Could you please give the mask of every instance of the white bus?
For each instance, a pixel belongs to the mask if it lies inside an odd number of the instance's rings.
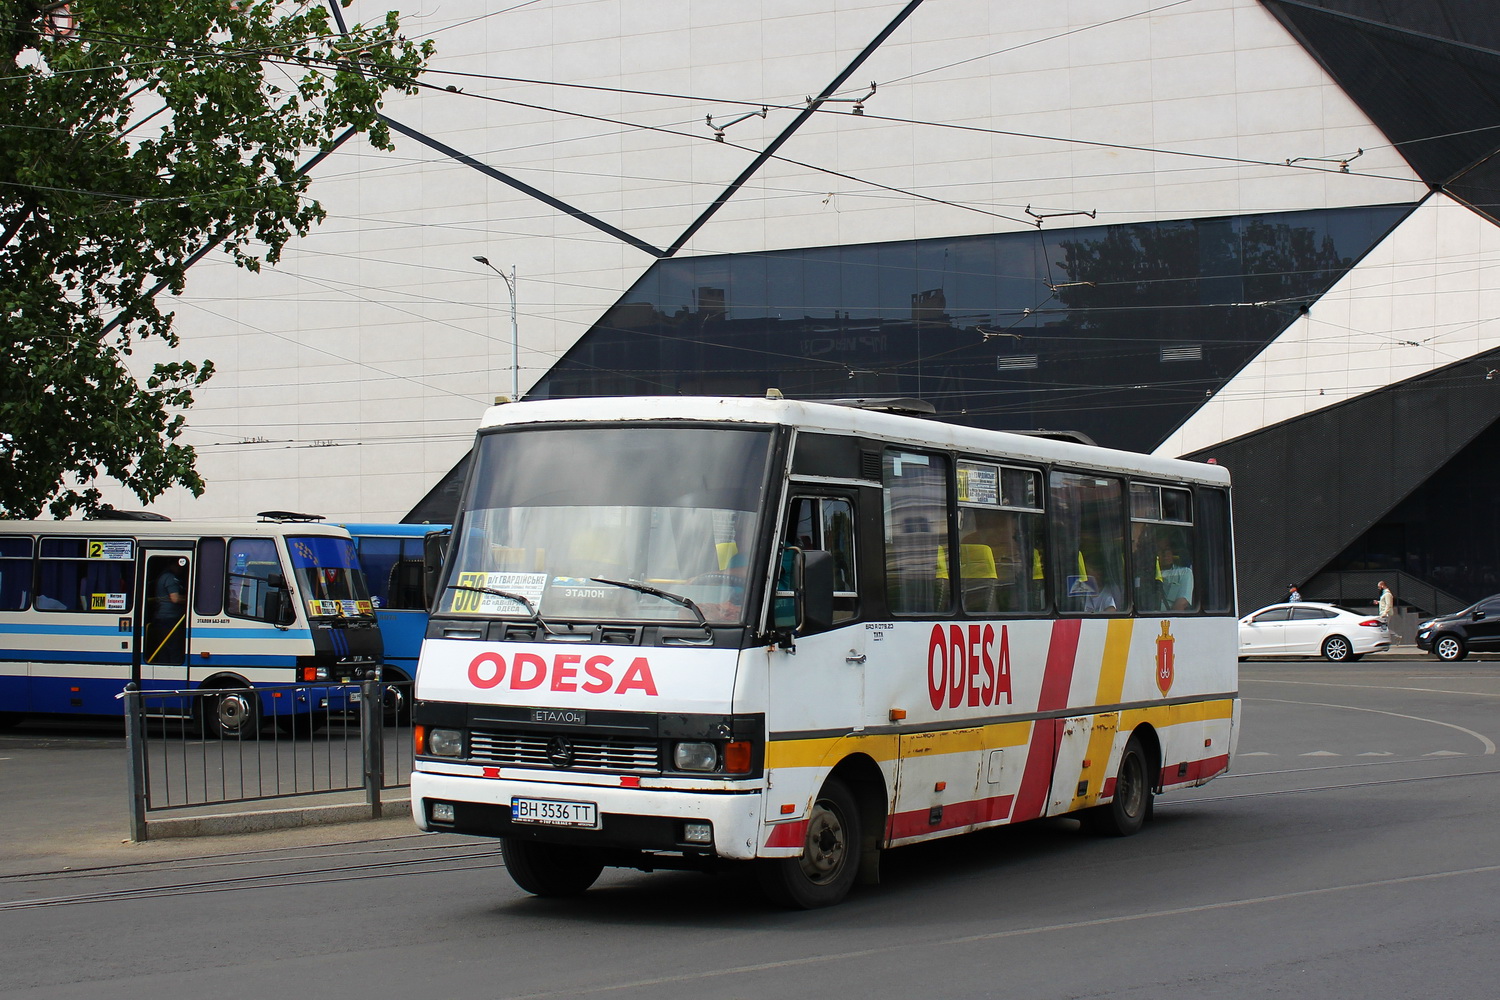
[[[1148,819],[1155,791],[1201,784],[1230,767],[1239,714],[1228,473],[1222,468],[1031,436],[978,430],[882,409],[775,399],[654,397],[524,402],[491,408],[479,433],[418,670],[413,815],[421,829],[500,837],[508,871],[523,889],[543,896],[581,893],[606,867],[699,868],[754,861],[766,892],[787,906],[812,907],[838,902],[857,879],[876,880],[882,850],[1032,818],[1073,814],[1097,832],[1130,835]]]
[[[269,720],[288,728],[328,705],[328,690],[277,691],[261,699],[244,692],[257,686],[328,682],[356,678],[379,665],[382,647],[370,595],[346,529],[287,519],[297,517],[270,511],[260,523],[184,523],[153,520],[0,521],[0,723],[14,723],[27,714],[121,715],[120,691],[132,680],[145,692],[207,688],[224,694],[179,699],[178,709],[197,715],[191,721],[209,735],[248,737]]]

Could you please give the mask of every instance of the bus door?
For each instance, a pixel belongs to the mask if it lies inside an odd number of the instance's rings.
[[[169,549],[149,548],[142,545],[139,562],[143,575],[138,584],[139,601],[135,635],[140,637],[138,662],[143,686],[180,687],[187,684],[187,665],[190,648],[191,566],[191,549]]]
[[[804,693],[825,711],[835,709],[836,718],[824,719],[826,724],[864,728],[865,697],[871,636],[859,621],[859,596],[857,588],[855,496],[850,492],[800,491],[791,498],[783,544],[805,550],[828,551],[833,559],[834,588],[832,628],[822,635],[806,636],[798,641],[818,650],[816,672],[801,666],[804,681],[814,688]],[[778,617],[785,616],[788,590],[779,585]]]

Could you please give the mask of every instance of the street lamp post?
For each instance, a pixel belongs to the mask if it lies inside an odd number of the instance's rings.
[[[512,383],[511,402],[519,401],[519,349],[516,288],[516,274],[514,264],[509,275],[497,268],[485,256],[473,256],[473,260],[491,269],[505,281],[511,300],[511,336],[512,358],[511,365]]]

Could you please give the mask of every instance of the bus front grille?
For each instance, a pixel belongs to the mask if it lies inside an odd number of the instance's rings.
[[[659,745],[655,742],[593,736],[551,736],[480,731],[472,731],[470,739],[469,759],[520,767],[551,768],[570,770],[635,773],[661,773]]]

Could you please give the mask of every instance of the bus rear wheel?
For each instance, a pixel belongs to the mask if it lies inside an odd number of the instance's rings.
[[[1151,810],[1152,794],[1146,755],[1138,738],[1132,734],[1126,745],[1116,777],[1113,800],[1108,804],[1091,808],[1079,814],[1085,830],[1096,835],[1121,837],[1132,835],[1140,830]]]
[[[502,856],[508,872],[519,887],[530,894],[542,897],[564,897],[580,895],[592,886],[602,872],[603,864],[597,853],[586,848],[544,843],[510,837],[501,839]]]
[[[841,781],[832,777],[823,787],[814,802],[810,813],[801,858],[768,859],[758,862],[758,876],[763,891],[773,902],[789,908],[808,909],[834,905],[846,896],[858,873],[860,848],[862,843],[858,806],[854,796]]]

